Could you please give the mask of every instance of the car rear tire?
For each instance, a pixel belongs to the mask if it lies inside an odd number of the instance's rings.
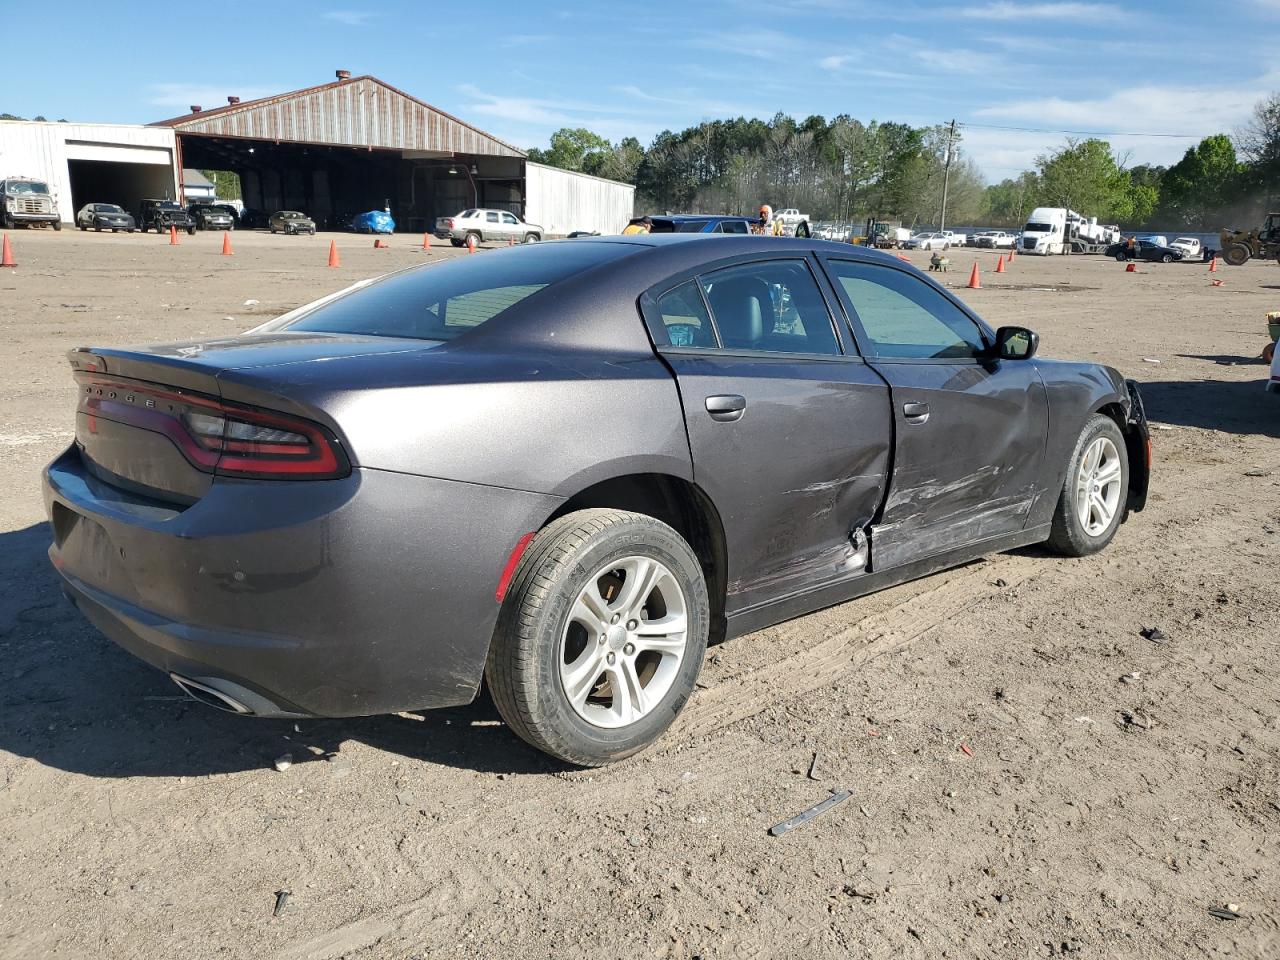
[[[1095,414],[1087,422],[1072,452],[1063,487],[1053,518],[1048,547],[1066,556],[1083,557],[1100,551],[1112,540],[1126,512],[1129,486],[1129,464],[1125,439],[1115,421],[1103,414]]]
[[[650,516],[623,511],[594,509],[571,513],[552,522],[534,537],[517,567],[500,614],[486,667],[487,684],[500,713],[518,737],[554,757],[581,766],[599,766],[635,754],[655,741],[675,720],[692,692],[705,653],[710,617],[706,586],[698,557],[674,529]]]

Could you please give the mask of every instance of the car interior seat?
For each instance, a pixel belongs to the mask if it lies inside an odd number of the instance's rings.
[[[760,278],[744,276],[716,281],[709,292],[708,297],[724,348],[730,349],[758,349],[764,336],[766,318],[772,318],[772,305],[768,285]]]

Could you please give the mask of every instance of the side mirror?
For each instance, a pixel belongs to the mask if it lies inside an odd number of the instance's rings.
[[[1026,328],[1013,326],[1002,326],[996,332],[996,339],[994,353],[997,358],[1008,360],[1026,360],[1034,356],[1038,350],[1039,340],[1038,334]]]

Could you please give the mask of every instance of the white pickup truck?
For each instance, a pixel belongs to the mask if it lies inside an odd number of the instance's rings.
[[[796,236],[809,237],[812,233],[807,215],[802,214],[797,208],[787,208],[776,212],[773,216],[774,221],[781,223],[784,228],[784,233],[789,236]]]
[[[950,230],[941,230],[941,235],[946,238],[949,245],[953,247],[963,247],[966,243],[966,235],[962,233],[957,233]]]

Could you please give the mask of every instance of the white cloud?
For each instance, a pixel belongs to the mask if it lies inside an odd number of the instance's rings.
[[[346,26],[357,27],[366,25],[376,14],[370,11],[348,10],[336,10],[323,13],[321,18],[332,21]]]
[[[853,57],[846,55],[833,55],[822,58],[818,64],[824,69],[830,71],[840,71]]]
[[[1100,133],[1118,153],[1127,154],[1130,164],[1154,163],[1167,165],[1177,162],[1186,150],[1208,134],[1230,133],[1248,119],[1255,103],[1280,81],[1280,72],[1275,71],[1234,86],[1218,88],[1187,88],[1153,85],[1124,88],[1104,97],[1072,99],[1058,96],[1026,99],[979,109],[972,115],[975,122],[987,121],[1004,126],[1023,126],[1030,129],[994,129],[965,125],[962,148],[976,161],[988,179],[998,180],[1034,166],[1036,156],[1058,149],[1071,134],[1059,131],[1075,131],[1081,136]],[[1177,134],[1157,137],[1148,134]]]
[[[217,85],[207,84],[165,83],[152,85],[148,88],[150,96],[146,99],[149,104],[168,107],[180,107],[185,112],[190,105],[196,104],[208,109],[227,105],[225,98],[229,95],[239,96],[245,102],[280,92],[260,87],[245,88],[233,83]]]
[[[1125,14],[1121,8],[1096,3],[1058,2],[1035,3],[1000,0],[980,6],[964,8],[961,12],[966,17],[994,20],[1034,20],[1067,19],[1077,20],[1112,19]]]
[[[927,67],[935,68],[943,73],[989,73],[999,69],[1002,65],[1000,61],[986,54],[964,49],[935,49],[927,48],[914,51],[912,56]]]

